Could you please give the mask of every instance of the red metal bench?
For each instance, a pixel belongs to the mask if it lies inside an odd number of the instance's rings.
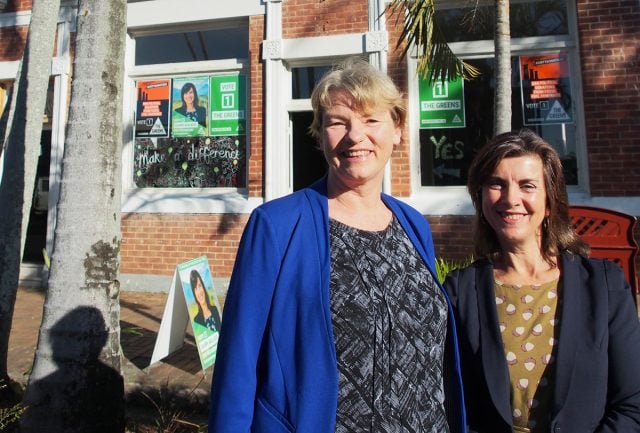
[[[613,210],[589,206],[571,205],[569,211],[572,223],[579,236],[591,246],[591,257],[610,259],[622,268],[635,296],[633,300],[637,303],[637,297],[640,293],[636,268],[636,257],[638,253],[638,245],[635,240],[634,233],[637,217]]]

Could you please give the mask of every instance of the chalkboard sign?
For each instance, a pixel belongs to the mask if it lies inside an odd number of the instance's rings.
[[[246,136],[225,136],[221,137],[148,138],[135,138],[133,178],[135,185],[140,188],[150,187],[191,188],[232,187],[242,188],[246,186]]]

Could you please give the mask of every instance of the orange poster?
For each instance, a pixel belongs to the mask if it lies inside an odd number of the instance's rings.
[[[567,53],[561,52],[553,54],[530,56],[520,56],[520,67],[521,87],[523,106],[523,117],[525,125],[544,124],[573,123],[570,73]]]
[[[171,88],[169,79],[162,80],[142,81],[136,82],[137,98],[136,110],[135,133],[135,137],[167,137],[169,133],[169,110],[170,94]]]

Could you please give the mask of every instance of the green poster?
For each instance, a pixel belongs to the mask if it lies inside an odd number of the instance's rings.
[[[419,85],[420,117],[420,128],[425,129],[448,128],[465,128],[464,89],[463,79],[459,78],[457,80],[451,81],[446,81],[438,80],[429,85],[428,79],[419,79]]]
[[[214,364],[216,357],[221,319],[220,308],[213,284],[212,277],[206,256],[202,256],[195,259],[179,264],[177,270],[187,306],[203,370]]]
[[[209,131],[211,136],[230,135],[246,135],[246,76],[242,75],[228,75],[224,76],[212,76],[210,79],[210,113]]]

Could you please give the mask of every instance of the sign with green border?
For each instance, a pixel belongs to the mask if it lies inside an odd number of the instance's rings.
[[[437,80],[431,83],[426,79],[419,79],[419,95],[420,129],[427,129],[454,128],[465,128],[465,123],[464,87],[463,79],[459,78],[455,80]]]
[[[245,75],[218,75],[210,77],[210,110],[209,133],[211,136],[246,135],[246,96],[247,92]]]

